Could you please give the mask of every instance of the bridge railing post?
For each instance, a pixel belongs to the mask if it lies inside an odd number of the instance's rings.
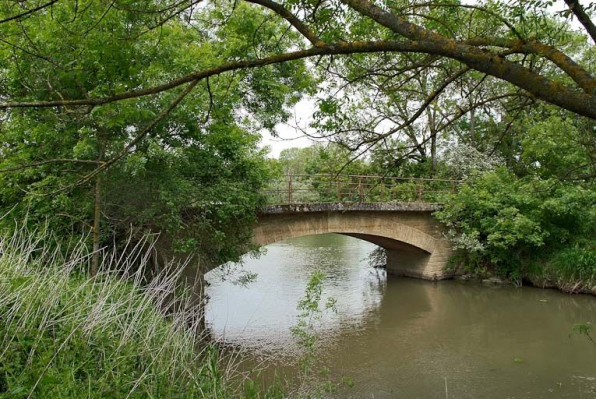
[[[421,182],[419,181],[417,185],[417,198],[418,202],[421,202],[422,200],[423,188]]]
[[[359,188],[359,199],[361,203],[364,202],[364,192],[362,182],[362,178],[359,178],[358,186]]]
[[[288,177],[288,204],[292,204],[292,179],[293,181],[291,173]]]

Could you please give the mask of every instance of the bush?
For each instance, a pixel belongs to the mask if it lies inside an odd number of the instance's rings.
[[[460,191],[448,199],[443,210],[435,213],[436,217],[448,227],[448,235],[456,249],[460,250],[460,257],[471,272],[483,273],[488,272],[519,279],[527,273],[526,266],[538,260],[544,262],[556,252],[577,245],[577,252],[594,238],[596,193],[579,185],[569,185],[553,180],[544,180],[536,177],[518,178],[503,167],[491,172],[471,178],[463,184]]]

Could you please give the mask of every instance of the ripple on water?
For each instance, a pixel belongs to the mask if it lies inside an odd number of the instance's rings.
[[[207,313],[208,323],[215,337],[243,348],[248,364],[261,363],[279,368],[291,376],[299,349],[290,332],[297,319],[296,305],[301,298],[311,273],[321,269],[327,277],[324,286],[325,295],[337,299],[338,314],[325,314],[320,327],[320,357],[337,378],[349,376],[355,387],[340,391],[339,397],[412,398],[445,398],[446,385],[450,398],[596,398],[596,348],[583,337],[570,335],[573,324],[596,320],[596,299],[588,296],[570,296],[551,290],[505,287],[489,288],[474,284],[449,281],[436,283],[416,280],[386,277],[385,271],[369,267],[364,259],[375,246],[351,237],[329,234],[298,238],[268,246],[266,254],[258,259],[245,259],[245,269],[258,274],[257,280],[245,287],[219,280],[217,272],[208,274],[210,303]]]

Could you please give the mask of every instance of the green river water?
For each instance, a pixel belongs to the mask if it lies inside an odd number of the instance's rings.
[[[354,386],[342,385],[332,397],[351,398],[596,398],[596,347],[584,337],[572,334],[573,323],[596,322],[596,297],[566,295],[553,290],[492,286],[454,281],[432,282],[387,276],[383,270],[370,267],[366,257],[376,246],[350,237],[329,234],[296,238],[267,246],[267,253],[258,259],[245,258],[243,269],[257,275],[256,280],[245,285],[225,279],[224,267],[207,274],[209,302],[206,321],[215,338],[241,349],[248,364],[264,368],[264,384],[273,369],[290,381],[296,373],[296,363],[300,350],[289,329],[297,322],[297,303],[304,295],[306,284],[313,270],[321,270],[325,273],[324,294],[337,299],[337,313],[326,313],[318,327],[321,363],[331,370],[329,379],[338,381],[347,376]]]

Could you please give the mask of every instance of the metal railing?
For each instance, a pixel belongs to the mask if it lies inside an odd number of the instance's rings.
[[[288,175],[283,178],[271,182],[263,192],[269,205],[301,204],[314,203],[373,203],[406,202],[438,203],[442,202],[445,196],[456,192],[459,185],[459,180],[423,178],[410,178],[357,175],[347,175],[325,174],[313,175],[302,174],[298,175]]]

